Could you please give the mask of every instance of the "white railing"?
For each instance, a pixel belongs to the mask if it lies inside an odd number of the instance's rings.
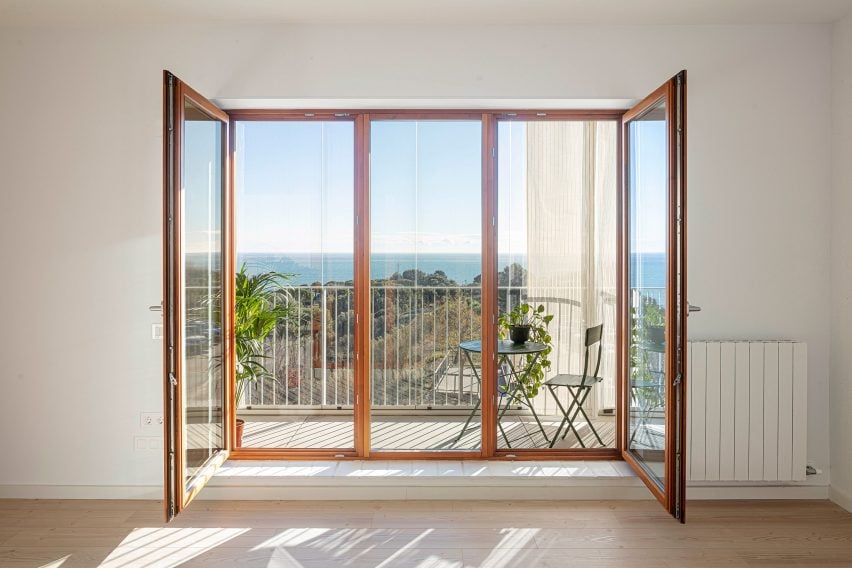
[[[457,344],[481,337],[481,288],[472,286],[372,286],[371,291],[372,326],[371,381],[371,403],[374,408],[468,409],[477,403],[480,392],[479,384]],[[345,409],[354,406],[354,291],[352,286],[331,285],[327,286],[299,286],[292,289],[294,312],[291,322],[281,325],[268,343],[268,367],[272,376],[248,386],[242,406],[254,409]],[[550,330],[554,340],[551,374],[582,372],[584,323],[580,304],[565,289],[500,287],[498,291],[499,309],[504,312],[523,300],[544,304],[547,313],[555,315]],[[595,409],[615,405],[615,321],[614,292],[603,292],[601,297],[604,331],[602,372],[604,381],[593,402]],[[555,405],[543,388],[535,403],[544,412],[555,411]],[[662,302],[662,289],[643,289],[643,295]]]

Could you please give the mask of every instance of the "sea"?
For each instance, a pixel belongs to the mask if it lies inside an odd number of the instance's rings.
[[[237,255],[237,267],[245,263],[249,272],[275,271],[292,275],[291,284],[296,285],[308,285],[316,283],[344,282],[353,280],[354,255],[342,253],[242,253]],[[444,253],[419,254],[407,253],[372,253],[370,259],[370,279],[387,279],[395,273],[417,268],[427,274],[442,270],[449,279],[461,285],[470,284],[481,274],[481,258],[480,254]],[[664,253],[634,253],[631,258],[631,287],[639,286],[647,288],[665,288],[666,258]],[[498,272],[514,262],[526,268],[526,257],[518,255],[498,255]]]

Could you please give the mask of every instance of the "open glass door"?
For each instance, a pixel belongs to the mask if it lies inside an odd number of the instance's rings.
[[[204,485],[214,471],[227,457],[229,430],[226,426],[230,361],[229,333],[230,279],[225,276],[233,273],[225,244],[229,223],[227,154],[228,118],[226,114],[168,72],[164,72],[164,302],[165,388],[164,392],[165,504],[167,521],[182,511]]]
[[[625,114],[623,120],[624,191],[622,202],[623,277],[621,284],[623,390],[621,394],[623,426],[622,452],[624,457],[669,512],[683,523],[685,478],[683,463],[685,423],[685,339],[686,335],[685,262],[685,71],[682,71]]]

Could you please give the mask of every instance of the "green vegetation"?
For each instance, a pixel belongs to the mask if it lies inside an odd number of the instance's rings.
[[[528,398],[533,398],[537,395],[545,379],[546,372],[552,367],[548,356],[552,351],[552,338],[548,331],[548,326],[554,316],[546,313],[544,305],[534,306],[528,303],[517,304],[510,312],[501,313],[498,323],[498,332],[501,339],[505,339],[510,326],[521,325],[530,325],[530,341],[546,344],[546,349],[537,356],[533,354],[525,355],[528,372],[517,377],[517,378]]]
[[[235,312],[234,317],[236,380],[236,403],[240,402],[248,384],[273,375],[266,367],[265,340],[282,322],[285,326],[293,315],[292,304],[288,282],[293,276],[276,272],[265,272],[249,275],[244,262],[236,274],[235,283]]]

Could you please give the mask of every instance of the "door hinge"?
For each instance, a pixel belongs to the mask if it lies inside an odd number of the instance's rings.
[[[177,386],[177,380],[175,374],[169,371],[168,375],[168,379],[171,386],[173,387]]]
[[[175,77],[171,74],[169,74],[167,83],[168,91],[168,122],[167,127],[170,134],[173,130],[174,126],[174,85]]]
[[[675,377],[673,384],[675,386],[677,386],[681,384],[682,382],[682,373],[679,372]]]

